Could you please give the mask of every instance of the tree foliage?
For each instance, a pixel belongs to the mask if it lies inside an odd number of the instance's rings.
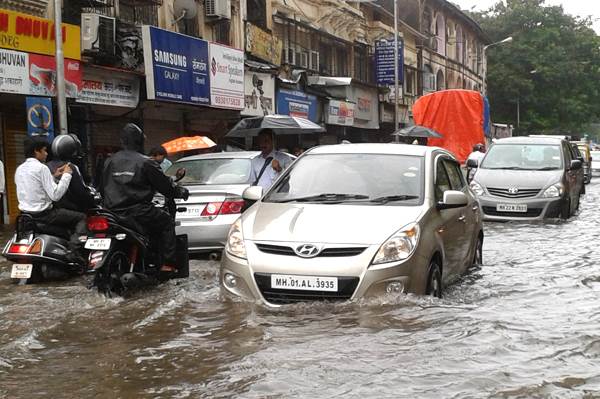
[[[565,13],[561,6],[546,6],[543,0],[507,0],[505,4],[500,2],[489,10],[474,16],[494,43],[512,35],[514,42],[488,48],[486,54],[488,58],[488,93],[494,121],[517,124],[517,100],[520,105],[520,130],[525,133],[539,132],[580,134],[590,124],[600,120],[600,39],[591,27],[591,19],[575,17]]]

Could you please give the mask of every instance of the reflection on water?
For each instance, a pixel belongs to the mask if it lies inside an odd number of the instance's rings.
[[[600,185],[590,185],[579,216],[570,221],[539,224],[487,224],[483,267],[475,269],[447,290],[442,300],[412,296],[389,297],[349,304],[299,304],[272,311],[253,304],[222,300],[217,282],[217,263],[195,259],[190,280],[173,282],[126,299],[108,299],[87,289],[85,279],[37,286],[15,286],[10,283],[8,265],[3,262],[0,271],[0,396],[15,397],[195,397],[354,397],[459,398],[600,397],[600,258],[595,246],[600,242],[599,216],[594,208],[600,196]]]

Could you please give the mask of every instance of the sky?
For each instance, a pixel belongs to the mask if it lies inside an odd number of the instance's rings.
[[[596,0],[546,0],[546,4],[551,5],[562,5],[566,12],[573,15],[586,17],[586,16],[590,15],[595,19],[594,24],[594,28],[597,33],[600,34],[600,1]],[[449,0],[458,5],[465,10],[469,10],[474,6],[473,10],[487,10],[500,0]]]

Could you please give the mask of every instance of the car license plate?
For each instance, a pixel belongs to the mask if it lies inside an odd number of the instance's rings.
[[[200,205],[202,206],[187,206],[187,208],[185,214],[187,216],[200,216],[202,213],[205,207],[205,205]]]
[[[11,274],[11,278],[14,279],[27,279],[31,277],[33,266],[32,264],[13,264]]]
[[[283,275],[275,274],[271,276],[271,288],[278,289],[306,290],[309,291],[326,291],[337,292],[338,288],[338,279],[334,277],[301,276],[297,275]]]
[[[107,250],[110,248],[111,240],[110,238],[104,238],[102,239],[88,239],[85,244],[85,249],[94,250]]]
[[[497,204],[496,208],[498,212],[521,212],[526,213],[528,208],[526,204]]]

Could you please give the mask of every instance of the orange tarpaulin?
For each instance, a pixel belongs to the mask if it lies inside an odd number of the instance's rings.
[[[216,145],[210,138],[203,136],[195,136],[193,137],[181,137],[170,141],[163,144],[162,145],[168,153],[173,153],[191,150],[204,149],[212,147]]]
[[[467,90],[444,90],[424,96],[417,100],[413,107],[413,115],[416,124],[430,128],[442,134],[444,138],[428,138],[428,145],[441,147],[453,152],[461,163],[465,162],[474,145],[480,143],[485,144],[484,130],[485,106],[483,97],[480,92]]]

